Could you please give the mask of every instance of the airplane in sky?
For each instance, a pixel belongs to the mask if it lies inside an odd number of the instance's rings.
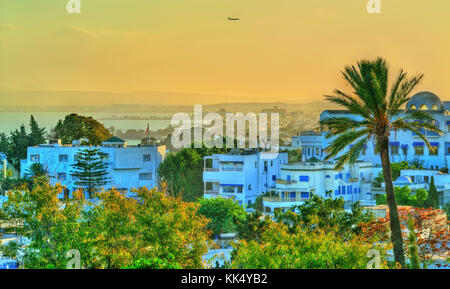
[[[238,18],[228,17],[228,20],[231,21],[237,21],[241,19]]]

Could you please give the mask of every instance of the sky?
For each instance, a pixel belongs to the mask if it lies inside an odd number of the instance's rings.
[[[99,105],[112,103],[157,104],[205,104],[227,102],[280,102],[295,103],[320,101],[335,88],[346,88],[339,72],[346,66],[364,58],[384,57],[389,62],[393,76],[401,67],[411,74],[424,73],[425,79],[418,89],[432,91],[445,100],[450,100],[450,0],[381,0],[381,14],[369,14],[366,9],[367,0],[128,0],[81,0],[81,14],[69,14],[66,10],[67,0],[0,0],[0,101],[2,105]],[[228,21],[227,16],[240,17],[241,21]]]

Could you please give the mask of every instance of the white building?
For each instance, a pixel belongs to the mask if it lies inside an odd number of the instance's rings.
[[[285,210],[290,209],[292,206],[301,205],[314,194],[323,197],[330,197],[337,198],[342,197],[345,201],[345,208],[348,210],[353,202],[360,201],[361,206],[374,205],[371,191],[372,173],[372,164],[369,162],[357,162],[352,165],[346,165],[339,171],[334,170],[335,163],[329,162],[298,162],[300,163],[285,164],[281,166],[280,178],[276,180],[275,186],[271,190],[274,194],[269,197],[263,197],[264,212],[271,213],[277,208]]]
[[[59,183],[67,187],[71,192],[79,188],[75,183],[76,179],[70,174],[74,171],[72,166],[76,163],[75,158],[76,154],[81,150],[92,148],[99,149],[103,161],[107,164],[108,182],[104,187],[106,189],[114,188],[128,191],[133,188],[146,187],[150,189],[157,187],[158,183],[157,169],[159,165],[164,159],[166,151],[166,146],[127,146],[126,142],[116,137],[114,137],[104,142],[101,146],[92,147],[79,145],[62,145],[59,141],[55,143],[41,145],[27,148],[27,160],[22,160],[21,167],[21,176],[25,176],[28,172],[29,167],[34,163],[41,163],[48,171],[50,178],[52,184]]]
[[[412,189],[423,188],[427,190],[429,189],[429,185],[432,176],[434,179],[435,187],[439,194],[439,200],[440,204],[444,204],[450,201],[450,174],[446,173],[442,173],[437,170],[411,169],[405,169],[407,170],[402,170],[399,178],[406,177],[410,184],[403,184],[408,186]],[[396,181],[393,185],[402,185]]]
[[[430,92],[421,92],[414,95],[406,105],[406,109],[402,111],[399,116],[406,116],[415,110],[426,111],[434,118],[438,127],[443,131],[443,135],[423,130],[421,132],[425,134],[433,149],[431,151],[420,138],[414,133],[410,131],[392,131],[390,137],[390,152],[391,162],[396,162],[405,161],[417,163],[428,169],[439,169],[445,167],[449,168],[450,154],[450,101],[443,102],[438,96]],[[324,150],[333,140],[333,138],[325,139],[326,131],[322,131],[311,135],[305,133],[301,135],[302,148],[305,153],[305,158],[314,157],[325,157]],[[369,161],[378,166],[381,164],[379,155],[375,153],[374,146],[374,142],[368,143],[360,157],[360,160]],[[326,110],[321,113],[320,117],[321,121],[331,117],[346,117],[357,120],[360,118],[344,110]]]
[[[234,149],[228,154],[215,154],[204,158],[204,170],[203,174],[204,188],[204,198],[210,198],[219,197],[235,199],[240,205],[245,206],[255,202],[257,196],[268,191],[270,187],[274,186],[276,181],[279,177],[280,169],[282,165],[288,163],[288,158],[287,153],[278,153],[264,152],[252,149]]]

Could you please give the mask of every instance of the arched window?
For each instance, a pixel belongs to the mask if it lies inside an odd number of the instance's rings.
[[[432,110],[438,110],[438,106],[435,104],[434,104],[431,109]]]
[[[412,110],[416,110],[416,106],[415,105],[411,105],[410,108]]]
[[[421,110],[428,110],[428,106],[424,104],[423,104],[418,108]]]

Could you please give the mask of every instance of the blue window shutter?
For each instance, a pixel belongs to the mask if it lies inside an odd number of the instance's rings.
[[[299,176],[299,181],[302,182],[308,182],[309,180],[309,176]]]

